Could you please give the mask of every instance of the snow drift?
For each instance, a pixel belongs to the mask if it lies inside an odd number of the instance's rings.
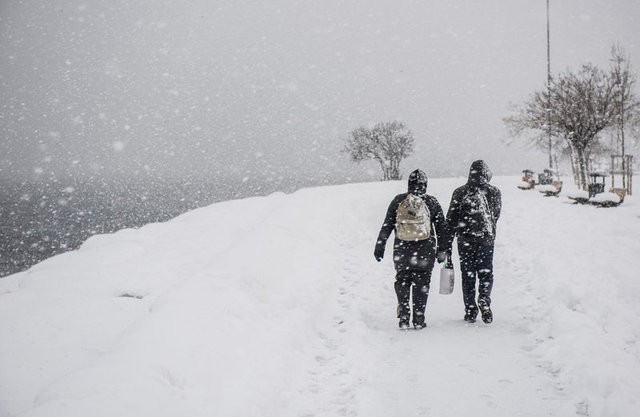
[[[494,324],[464,324],[459,279],[452,295],[438,295],[436,269],[427,310],[428,328],[422,331],[397,331],[390,246],[381,265],[373,260],[374,242],[389,200],[406,187],[404,182],[342,185],[220,203],[185,214],[169,222],[92,238],[79,250],[58,256],[21,273],[0,280],[0,416],[340,416],[464,416],[473,415],[510,416],[633,416],[640,405],[640,326],[637,319],[640,261],[640,208],[632,196],[614,210],[572,205],[566,197],[550,198],[517,189],[518,178],[498,178],[493,181],[503,192],[504,212],[499,224],[495,259]],[[429,193],[437,197],[446,211],[452,190],[465,181],[460,179],[430,180]]]

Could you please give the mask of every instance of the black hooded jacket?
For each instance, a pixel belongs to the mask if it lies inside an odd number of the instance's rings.
[[[426,194],[428,182],[427,174],[420,170],[415,170],[410,175],[408,181],[408,192],[397,195],[390,203],[382,226],[377,239],[375,252],[377,257],[383,257],[387,240],[395,229],[397,209],[399,204],[405,199],[408,194],[412,194],[421,197],[426,204],[430,214],[431,237],[425,240],[417,241],[404,241],[394,237],[394,263],[396,271],[407,270],[430,271],[433,265],[436,254],[436,245],[438,251],[444,251],[449,240],[447,224],[441,206],[435,197]]]
[[[447,215],[447,223],[451,232],[448,247],[449,252],[455,236],[480,239],[486,243],[490,244],[494,243],[497,223],[501,212],[501,193],[497,187],[489,184],[492,174],[487,164],[482,160],[477,160],[472,163],[467,183],[454,191]],[[475,221],[479,216],[480,220]],[[480,201],[480,206],[476,203]]]

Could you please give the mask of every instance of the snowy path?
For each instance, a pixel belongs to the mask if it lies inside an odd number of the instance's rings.
[[[396,304],[393,286],[393,268],[388,260],[382,265],[372,260],[372,245],[370,240],[353,242],[352,237],[359,230],[376,230],[384,212],[382,205],[360,225],[352,218],[349,229],[341,228],[334,240],[342,243],[340,252],[344,255],[337,292],[338,312],[331,310],[319,325],[318,338],[322,340],[314,367],[310,372],[310,393],[318,398],[310,403],[323,405],[298,415],[319,416],[465,416],[469,415],[518,416],[569,415],[575,412],[551,376],[530,353],[533,349],[529,335],[531,331],[519,310],[535,307],[520,305],[524,293],[532,292],[528,270],[518,266],[526,263],[522,250],[511,250],[499,244],[497,260],[498,278],[495,294],[496,302],[496,320],[490,327],[481,323],[470,325],[462,321],[463,310],[459,280],[453,296],[438,295],[437,267],[435,271],[427,313],[428,329],[419,332],[397,330],[394,316]],[[508,229],[522,223],[517,210],[508,206],[500,227]],[[503,288],[504,277],[509,277],[509,287]],[[301,394],[302,403],[309,403],[309,398]],[[392,253],[390,242],[387,254]]]
[[[640,272],[638,207],[632,197],[620,208],[605,210],[567,204],[565,198],[549,198],[515,189],[515,178],[497,178],[505,201],[495,256],[494,324],[464,324],[459,278],[453,295],[439,295],[436,267],[427,310],[428,329],[399,331],[397,325],[390,242],[383,263],[373,261],[373,244],[390,198],[405,188],[403,183],[358,184],[303,190],[297,193],[223,203],[191,212],[168,223],[91,239],[81,250],[46,261],[29,271],[0,281],[0,332],[0,400],[0,416],[45,417],[55,416],[281,416],[286,417],[385,416],[632,416],[640,405],[636,395],[640,385],[640,328],[635,319]],[[463,179],[431,180],[430,190],[446,208],[451,192]]]

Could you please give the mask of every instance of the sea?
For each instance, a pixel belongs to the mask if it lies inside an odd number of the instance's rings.
[[[98,179],[82,180],[76,179],[37,181],[19,181],[3,180],[0,184],[0,278],[22,271],[48,258],[64,252],[79,248],[92,235],[112,233],[124,228],[137,228],[149,223],[164,222],[190,210],[222,201],[270,194],[274,192],[290,193],[299,188],[340,182],[300,178],[294,180],[281,178],[262,179],[245,177],[240,179],[160,179],[148,180]]]

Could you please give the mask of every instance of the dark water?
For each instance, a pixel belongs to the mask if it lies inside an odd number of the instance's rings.
[[[295,182],[280,180],[269,180],[258,183],[250,178],[239,181],[192,180],[117,181],[90,181],[62,180],[42,182],[6,182],[0,185],[0,277],[24,270],[47,258],[60,253],[78,248],[86,239],[95,234],[111,233],[124,228],[140,227],[148,223],[166,221],[184,212],[220,201],[259,195],[266,195],[276,191],[291,192],[304,186],[319,185],[318,181],[299,179]]]

